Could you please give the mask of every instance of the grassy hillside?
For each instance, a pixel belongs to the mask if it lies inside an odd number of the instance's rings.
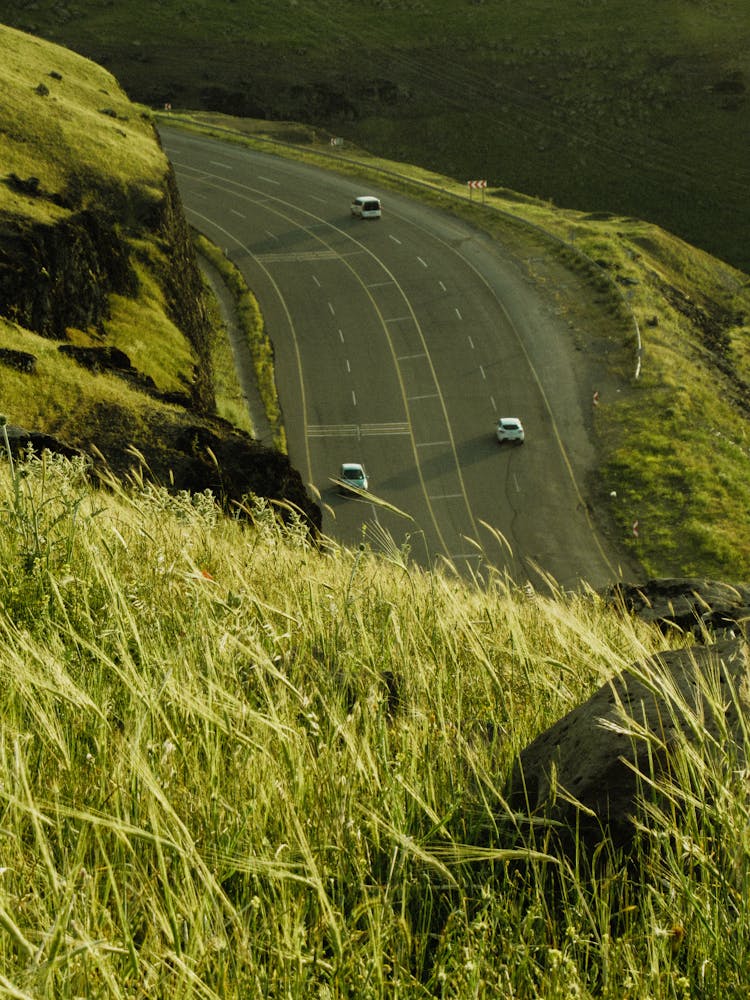
[[[164,0],[144,14],[137,0],[107,6],[92,0],[62,6],[54,0],[11,0],[5,6],[5,20],[70,46],[111,68],[133,97],[158,108],[166,101],[183,108],[207,108],[246,116],[307,121],[390,158],[418,163],[459,180],[479,178],[584,211],[601,210],[648,219],[741,268],[750,271],[747,246],[749,166],[746,151],[750,114],[750,6],[743,0],[712,3],[687,0],[609,0],[604,4],[579,0],[479,0],[388,0],[299,0],[293,3]]]
[[[3,100],[0,110],[0,153],[4,174],[0,190],[0,212],[6,241],[9,227],[15,233],[56,226],[80,211],[117,213],[119,231],[130,244],[135,275],[135,294],[108,296],[105,328],[67,329],[64,340],[79,346],[109,345],[126,351],[134,366],[164,391],[180,391],[192,379],[197,357],[184,332],[174,324],[160,279],[167,265],[155,240],[147,242],[142,224],[164,199],[168,163],[155,138],[152,120],[129,101],[115,80],[103,69],[69,51],[2,27],[0,33],[3,55],[0,72]],[[15,422],[56,434],[74,428],[97,427],[96,409],[102,410],[106,402],[137,420],[157,419],[158,406],[113,376],[94,376],[60,355],[58,339],[43,337],[12,322],[6,303],[0,329],[0,341],[4,347],[30,352],[38,359],[38,377],[31,380],[21,372],[6,370],[3,377],[3,405]],[[25,184],[10,182],[14,176]]]
[[[0,800],[2,811],[0,886],[0,993],[19,998],[331,998],[466,999],[670,998],[745,996],[749,954],[747,800],[725,751],[713,755],[709,741],[675,758],[696,783],[671,790],[682,819],[652,808],[633,865],[604,848],[592,879],[582,858],[570,863],[547,853],[547,836],[504,802],[514,755],[524,744],[620,669],[663,645],[664,638],[641,623],[621,618],[593,596],[531,595],[494,576],[479,590],[453,578],[408,567],[387,543],[378,553],[310,548],[305,531],[282,527],[267,505],[256,505],[245,523],[225,518],[206,495],[174,497],[155,488],[94,492],[75,464],[36,461],[0,470]]]
[[[150,111],[131,103],[114,78],[104,69],[66,49],[0,25],[2,103],[0,109],[0,365],[3,408],[13,425],[54,436],[68,445],[101,455],[120,474],[144,465],[158,481],[243,493],[247,489],[283,496],[290,476],[286,457],[268,458],[250,437],[251,421],[237,381],[221,319],[204,289],[167,160],[160,147]],[[261,351],[265,400],[278,408],[265,335],[257,316],[245,319],[247,334]],[[216,470],[220,444],[232,452],[229,474]],[[277,412],[272,423],[277,441],[284,443]]]
[[[0,84],[3,94],[0,146],[5,182],[0,190],[2,211],[45,221],[57,221],[72,205],[101,206],[111,199],[117,206],[129,203],[134,189],[139,189],[135,205],[160,201],[166,168],[165,158],[153,140],[151,122],[132,105],[116,80],[107,71],[67,50],[3,27]],[[37,177],[38,198],[8,186],[7,178],[11,173],[22,179]]]
[[[0,347],[35,355],[35,375],[2,367],[0,437],[0,994],[20,1000],[70,998],[404,1000],[631,998],[745,997],[750,958],[748,817],[744,773],[725,745],[714,749],[694,718],[696,746],[673,748],[676,772],[691,779],[668,789],[674,808],[650,808],[630,864],[605,843],[592,872],[583,855],[569,861],[550,853],[545,831],[505,804],[516,751],[616,672],[665,645],[665,637],[638,621],[624,618],[593,594],[532,593],[489,571],[481,588],[409,565],[388,537],[371,534],[371,548],[313,547],[299,519],[282,526],[272,504],[252,502],[241,519],[224,516],[209,492],[174,494],[137,478],[94,489],[84,464],[44,456],[20,464],[10,459],[5,421],[120,436],[124,445],[143,429],[160,432],[179,409],[60,358],[57,343],[7,318],[0,321]],[[739,312],[746,308],[746,278],[646,223],[554,212],[544,203],[495,188],[488,206],[462,203],[445,179],[400,167],[420,192],[525,246],[538,239],[537,267],[578,267],[593,293],[591,302],[559,300],[583,349],[598,349],[624,389],[619,401],[603,393],[596,415],[603,445],[628,488],[684,529],[719,488],[745,506],[743,387],[749,361]],[[3,163],[26,184],[0,184],[0,215],[7,230],[60,222],[73,200],[96,210],[102,197],[125,208],[153,205],[165,160],[148,143],[148,128],[106,73],[74,57],[0,29],[0,43],[16,60],[0,106]],[[178,384],[191,355],[162,306],[158,246],[135,241],[138,293],[113,297],[105,333],[121,340],[156,381]],[[648,495],[649,483],[663,483],[664,455],[705,472],[688,483],[684,510]],[[600,262],[595,265],[498,214],[497,207],[558,233]],[[634,355],[633,320],[616,288],[624,289],[647,340],[642,378],[628,381]],[[128,144],[137,175],[118,168],[116,135]],[[89,345],[102,331],[76,328],[65,341]],[[164,354],[149,349],[154,330],[172,345]],[[681,560],[696,547],[674,532]],[[18,117],[24,100],[36,113]]]

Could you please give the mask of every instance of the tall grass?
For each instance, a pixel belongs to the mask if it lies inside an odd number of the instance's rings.
[[[481,586],[411,567],[390,552],[312,547],[300,523],[284,526],[266,502],[249,497],[242,518],[223,518],[209,494],[172,496],[143,482],[95,490],[84,467],[44,455],[2,467],[0,478],[0,810],[0,992],[13,997],[299,997],[669,997],[741,995],[750,938],[742,906],[747,887],[747,810],[740,782],[718,755],[685,748],[686,782],[672,793],[690,806],[685,827],[666,811],[644,814],[640,864],[635,875],[614,852],[591,876],[584,865],[549,855],[544,835],[503,806],[515,751],[611,675],[663,641],[643,625],[616,616],[594,595],[528,594],[497,575]]]

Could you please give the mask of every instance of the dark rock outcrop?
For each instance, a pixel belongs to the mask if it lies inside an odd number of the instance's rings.
[[[71,446],[52,435],[34,431],[29,431],[21,427],[9,424],[5,427],[4,434],[0,441],[0,458],[5,457],[4,437],[6,433],[12,457],[16,459],[25,459],[30,452],[39,457],[45,450],[69,459],[86,457],[84,452],[77,448]]]
[[[263,446],[247,435],[220,421],[186,424],[181,414],[175,413],[173,420],[162,423],[161,449],[146,456],[147,468],[139,468],[137,478],[168,485],[170,490],[196,493],[210,490],[220,505],[229,513],[242,515],[241,505],[254,495],[276,502],[280,518],[288,522],[295,511],[308,528],[312,538],[318,538],[322,525],[321,509],[311,499],[297,470],[292,467],[287,456]],[[86,458],[93,478],[105,479],[105,469],[120,479],[126,479],[137,463],[127,431],[127,413],[119,412],[111,436],[96,434],[95,450],[76,448],[57,437],[11,425],[6,426],[11,454],[15,459],[27,458],[30,448],[36,457],[46,450],[67,458]],[[0,460],[5,457],[4,439],[0,437]],[[103,417],[111,418],[113,413],[107,412]]]
[[[200,414],[214,414],[215,408],[210,341],[210,328],[203,280],[194,249],[190,231],[182,207],[173,170],[170,164],[165,180],[164,196],[158,207],[158,214],[154,221],[154,230],[164,251],[164,259],[168,262],[160,274],[161,285],[164,291],[170,317],[186,335],[197,355],[198,361],[190,389],[193,409]]]
[[[158,395],[157,388],[152,378],[138,371],[131,363],[130,359],[126,353],[112,346],[96,347],[84,347],[67,344],[63,344],[58,348],[59,352],[71,358],[88,370],[95,373],[107,372],[115,374],[137,387],[154,395]]]
[[[750,585],[730,584],[703,578],[655,578],[640,584],[617,583],[606,592],[605,599],[615,606],[648,622],[656,623],[665,632],[675,628],[701,636],[707,630],[737,629],[746,631],[750,620]]]
[[[31,374],[35,371],[37,358],[34,355],[28,352],[6,348],[0,348],[0,364],[24,373]]]
[[[210,488],[225,509],[237,511],[237,505],[252,494],[280,502],[279,512],[285,521],[291,514],[288,505],[297,510],[315,537],[321,531],[322,515],[319,507],[309,497],[299,472],[292,467],[287,456],[259,444],[247,435],[217,421],[213,428],[203,424],[190,425],[178,430],[171,443],[169,476],[176,488],[195,492]]]
[[[129,296],[137,290],[137,279],[129,258],[128,250],[112,223],[99,213],[83,210],[53,225],[8,218],[0,218],[0,314],[43,336],[64,340],[69,327],[102,329],[109,312],[108,296],[111,292]]]
[[[40,179],[35,176],[30,176],[26,178],[21,178],[12,171],[5,180],[6,184],[13,190],[30,197],[35,197],[41,194],[40,183]]]
[[[741,762],[746,720],[750,711],[750,660],[745,640],[733,639],[714,645],[667,651],[624,672],[598,689],[585,703],[572,710],[520,752],[508,801],[519,813],[545,819],[553,842],[564,851],[572,851],[576,840],[591,850],[607,836],[616,847],[630,848],[635,834],[634,820],[642,799],[660,800],[658,782],[674,777],[675,753],[687,740],[700,752],[718,752],[728,767]],[[685,774],[678,774],[675,783],[683,782]],[[680,809],[679,794],[673,807]]]

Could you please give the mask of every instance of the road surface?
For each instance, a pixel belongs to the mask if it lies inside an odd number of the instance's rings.
[[[365,182],[218,140],[163,127],[161,137],[175,169],[188,221],[226,251],[258,298],[275,351],[277,381],[291,460],[323,504],[325,533],[351,546],[366,541],[377,549],[406,549],[420,564],[451,563],[460,572],[487,576],[491,566],[520,583],[551,577],[565,587],[602,586],[619,577],[622,557],[599,532],[587,506],[585,482],[596,466],[590,435],[592,394],[585,363],[553,298],[530,280],[528,268],[499,244],[452,216]],[[343,461],[365,465],[372,493],[390,506],[341,495],[333,482]],[[498,444],[493,430],[499,416],[520,416],[527,434],[524,445]],[[365,221],[350,217],[350,198],[363,192],[381,197],[383,219]]]

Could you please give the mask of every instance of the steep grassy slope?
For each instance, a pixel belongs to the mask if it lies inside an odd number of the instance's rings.
[[[162,200],[166,161],[154,141],[151,123],[130,102],[115,79],[102,68],[61,47],[38,41],[27,35],[3,27],[0,84],[3,92],[1,150],[4,174],[38,178],[33,190],[25,191],[4,185],[2,192],[3,211],[52,222],[71,209],[110,206],[145,214]]]
[[[318,513],[284,455],[259,446],[249,435],[216,418],[213,358],[219,353],[207,309],[206,293],[168,161],[160,147],[149,111],[132,104],[109,72],[67,50],[0,25],[0,90],[0,334],[1,408],[13,425],[54,436],[66,444],[101,458],[120,474],[143,467],[158,481],[199,490],[209,486],[228,502],[250,492],[292,500],[317,523]]]
[[[68,51],[2,27],[2,92],[0,148],[4,172],[0,193],[3,316],[40,335],[84,347],[107,346],[126,350],[137,369],[165,393],[188,392],[205,351],[205,324],[201,325],[194,261],[192,265],[194,301],[188,305],[169,284],[170,254],[189,252],[176,246],[176,207],[169,204],[169,165],[157,142],[150,117],[132,104],[108,72]],[[205,409],[213,406],[207,386],[199,396]],[[5,407],[17,407],[22,398],[10,397]],[[183,280],[190,281],[192,272],[187,266]]]
[[[0,473],[0,848],[0,993],[17,998],[292,1000],[347,997],[357,1000],[625,998],[745,997],[750,950],[748,821],[745,783],[727,746],[699,740],[701,721],[695,718],[696,747],[672,748],[677,775],[690,777],[670,790],[674,810],[650,808],[630,867],[604,844],[592,878],[582,857],[573,863],[547,853],[546,833],[504,803],[515,752],[614,673],[665,643],[661,634],[619,615],[595,598],[527,594],[492,576],[479,589],[438,573],[422,574],[387,545],[381,553],[311,548],[303,531],[283,530],[267,506],[255,505],[251,524],[224,518],[206,495],[176,498],[155,489],[94,493],[74,465],[37,462]]]
[[[235,114],[313,122],[391,158],[419,163],[460,180],[479,178],[583,210],[606,210],[651,220],[746,270],[750,270],[747,244],[749,167],[746,149],[750,118],[750,8],[744,0],[660,0],[607,0],[530,0],[521,4],[505,0],[431,0],[430,4],[406,0],[298,0],[294,4],[246,0],[242,3],[164,1],[144,13],[138,0],[106,5],[90,0],[62,6],[54,0],[38,0],[31,8],[21,0],[8,0],[5,20],[69,45],[111,68],[133,97],[156,106],[205,107]]]

